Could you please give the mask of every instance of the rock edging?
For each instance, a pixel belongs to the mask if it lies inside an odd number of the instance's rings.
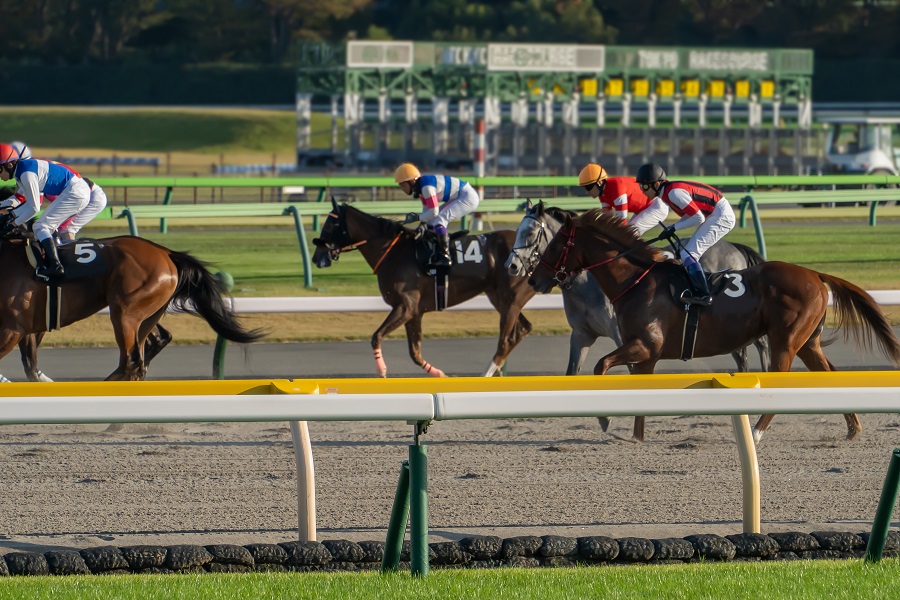
[[[494,536],[474,536],[454,541],[429,543],[429,561],[432,568],[548,567],[615,564],[667,564],[703,561],[743,561],[863,558],[870,533],[826,532],[801,533],[788,532],[765,535],[749,533],[721,536],[709,534],[690,535],[683,538],[650,539],[629,537],[616,539],[603,536],[573,538],[553,535],[515,537],[504,539]],[[228,544],[155,546],[143,545],[122,547],[102,546],[79,550],[67,549],[44,552],[10,552],[0,558],[0,576],[153,573],[255,572],[278,571],[343,571],[376,570],[380,568],[385,545],[382,541],[325,540],[321,542],[254,543],[242,546]],[[900,556],[900,532],[889,531],[883,556]],[[402,547],[400,569],[409,569],[410,545],[407,540]]]

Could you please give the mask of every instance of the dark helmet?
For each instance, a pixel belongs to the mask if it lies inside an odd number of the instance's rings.
[[[643,165],[639,168],[636,177],[637,184],[649,184],[666,181],[667,177],[665,170],[658,164],[649,163]]]

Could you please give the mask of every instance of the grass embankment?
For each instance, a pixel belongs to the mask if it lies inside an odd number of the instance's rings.
[[[762,593],[769,600],[798,600],[826,598],[840,600],[896,598],[897,559],[889,559],[876,564],[866,564],[861,561],[807,561],[785,562],[577,568],[434,571],[424,578],[413,578],[404,573],[381,575],[377,573],[331,573],[222,575],[152,575],[10,578],[0,582],[0,598],[54,598],[60,600],[91,598],[101,600],[208,598],[353,598],[357,600],[389,598],[459,598],[568,600],[574,598],[758,598]]]

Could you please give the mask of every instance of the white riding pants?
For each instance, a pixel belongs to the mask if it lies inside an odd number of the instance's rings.
[[[452,221],[456,220],[475,211],[480,202],[480,198],[477,192],[472,186],[467,183],[460,191],[456,199],[450,200],[441,206],[438,214],[429,221],[425,223],[432,226],[442,225],[445,227]]]
[[[94,184],[89,200],[86,206],[72,217],[68,219],[59,226],[59,233],[65,232],[70,234],[73,238],[80,230],[103,210],[107,205],[108,199],[103,189],[99,185]]]
[[[669,211],[668,205],[659,198],[655,198],[647,207],[638,213],[634,214],[628,224],[637,230],[638,234],[641,236],[667,218]]]
[[[686,251],[699,261],[701,256],[713,245],[735,227],[736,221],[734,213],[726,198],[722,198],[716,205],[711,214],[706,217],[705,221],[698,226],[695,232],[684,245]]]
[[[90,200],[91,192],[87,183],[81,177],[75,177],[69,181],[68,185],[63,190],[56,199],[51,202],[48,207],[35,222],[32,228],[36,240],[41,241],[50,238],[63,222],[85,208]]]

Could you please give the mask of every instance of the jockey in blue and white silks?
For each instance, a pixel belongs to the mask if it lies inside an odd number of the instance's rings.
[[[14,199],[20,204],[11,210],[14,225],[24,225],[40,211],[42,195],[52,201],[50,205],[32,226],[35,238],[40,243],[45,255],[45,264],[38,268],[37,274],[41,277],[60,277],[65,273],[59,260],[53,235],[62,223],[84,209],[90,201],[91,191],[90,185],[77,171],[63,164],[37,159],[20,159],[18,152],[7,144],[0,144],[0,164],[3,180],[15,179],[18,185]]]
[[[395,181],[405,193],[420,198],[423,208],[417,219],[432,227],[437,235],[438,243],[438,255],[436,264],[450,266],[448,223],[474,212],[480,203],[480,198],[476,190],[464,180],[449,176],[428,174],[422,175],[416,167],[410,163],[402,163],[395,172]],[[407,220],[414,218],[416,213],[410,213]]]

